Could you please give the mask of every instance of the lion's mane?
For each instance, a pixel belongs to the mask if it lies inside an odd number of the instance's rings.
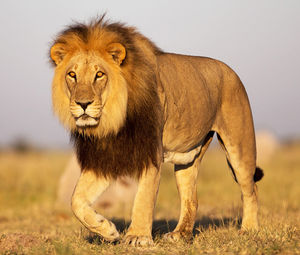
[[[103,52],[107,44],[115,42],[120,43],[126,48],[126,57],[120,66],[121,70],[121,74],[126,81],[128,93],[127,108],[125,120],[118,132],[110,132],[100,137],[97,131],[97,127],[86,132],[82,129],[71,129],[71,138],[74,142],[77,152],[77,156],[83,170],[86,171],[91,170],[102,176],[115,178],[119,176],[126,175],[135,176],[139,177],[146,168],[151,164],[157,166],[158,158],[162,156],[161,140],[162,132],[162,111],[157,90],[156,61],[156,55],[162,53],[152,42],[140,34],[133,28],[120,23],[112,23],[105,21],[103,17],[88,24],[83,24],[77,23],[63,31],[53,43],[62,43],[68,50],[68,52],[85,51],[91,50],[96,51]],[[61,119],[68,114],[58,110]],[[117,101],[113,106],[118,107]],[[110,120],[114,120],[113,113]],[[108,100],[114,100],[114,98],[108,98]],[[53,100],[60,100],[57,97]]]

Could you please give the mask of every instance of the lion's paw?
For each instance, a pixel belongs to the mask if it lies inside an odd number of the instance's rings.
[[[127,245],[136,246],[134,247],[141,246],[152,246],[154,243],[151,236],[144,236],[130,235],[126,235],[122,241],[122,243],[126,244]]]
[[[112,222],[104,218],[99,221],[100,225],[95,228],[90,228],[91,231],[96,233],[98,234],[104,239],[111,242],[116,241],[120,239],[120,235],[115,226]]]
[[[181,240],[188,241],[190,241],[192,238],[192,234],[190,233],[184,233],[177,231],[173,231],[175,232],[170,232],[165,234],[163,237],[164,240],[172,242],[177,242]]]

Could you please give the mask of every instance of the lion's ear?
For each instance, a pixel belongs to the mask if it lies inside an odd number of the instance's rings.
[[[107,48],[107,52],[111,55],[114,61],[121,65],[126,56],[126,50],[124,46],[122,44],[118,43],[110,43]]]
[[[62,61],[66,53],[65,46],[64,44],[60,43],[55,43],[51,48],[50,52],[50,56],[54,63],[57,65]]]

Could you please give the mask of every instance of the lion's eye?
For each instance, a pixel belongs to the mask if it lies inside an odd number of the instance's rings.
[[[76,79],[76,75],[75,72],[71,71],[68,73],[69,77],[70,77],[74,79]]]
[[[96,79],[98,79],[103,77],[104,75],[104,73],[100,71],[99,70],[96,74],[95,80]]]

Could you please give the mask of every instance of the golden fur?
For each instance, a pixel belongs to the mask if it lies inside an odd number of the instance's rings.
[[[108,240],[116,240],[119,236],[113,224],[92,210],[90,206],[93,200],[104,191],[112,179],[122,175],[135,175],[139,177],[139,186],[134,206],[131,225],[124,239],[126,243],[134,245],[143,245],[151,243],[151,233],[153,212],[159,181],[161,164],[164,160],[175,163],[176,178],[181,200],[180,220],[175,230],[165,236],[169,240],[191,237],[197,208],[196,183],[198,167],[205,152],[215,132],[224,150],[230,167],[241,188],[244,204],[243,229],[257,228],[257,190],[254,182],[262,178],[262,171],[256,167],[256,149],[252,116],[247,95],[242,83],[233,70],[223,63],[214,59],[165,53],[160,50],[149,40],[140,34],[133,28],[122,24],[104,22],[103,17],[99,20],[88,25],[77,24],[63,31],[54,42],[50,52],[50,56],[56,67],[53,83],[53,106],[62,123],[71,131],[82,170],[82,174],[73,196],[72,207],[75,214],[86,227]]]

